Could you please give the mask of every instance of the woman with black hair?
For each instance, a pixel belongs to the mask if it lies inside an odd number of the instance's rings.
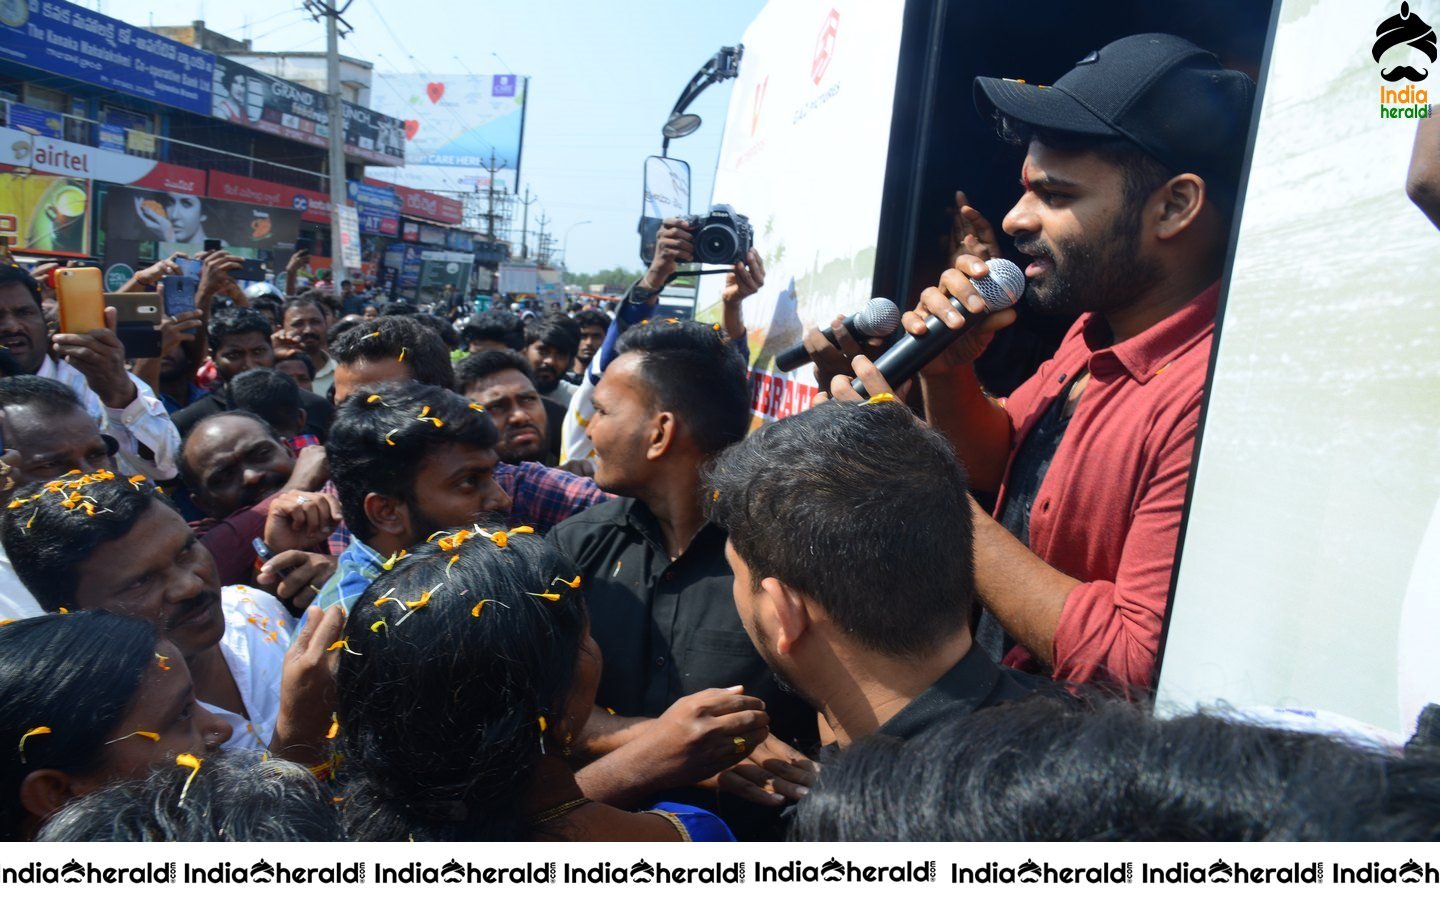
[[[0,840],[20,840],[32,837],[41,824],[68,801],[118,780],[145,776],[155,764],[172,764],[184,753],[200,760],[230,738],[230,727],[195,701],[189,669],[179,651],[147,622],[100,611],[86,611],[13,621],[0,628]]]
[[[372,583],[347,620],[338,677],[341,780],[347,784],[341,811],[352,840],[734,840],[727,827],[709,812],[673,803],[635,814],[585,798],[568,760],[571,741],[582,730],[592,710],[601,670],[600,650],[592,641],[580,581],[570,562],[527,529],[488,532],[478,527],[438,535]]]

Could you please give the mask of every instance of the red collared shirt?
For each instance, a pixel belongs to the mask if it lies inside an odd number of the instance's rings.
[[[1053,642],[1054,678],[1077,682],[1098,681],[1150,685],[1165,613],[1210,354],[1219,292],[1218,281],[1173,315],[1133,338],[1111,345],[1108,324],[1097,314],[1084,314],[1070,330],[1054,356],[1004,402],[1012,427],[1011,455],[1003,483],[1008,483],[1016,451],[1052,402],[1068,389],[1072,380],[1088,369],[1091,375],[1034,502],[1030,522],[1030,549],[1049,565],[1082,582],[1067,596]],[[1034,658],[1020,646],[1006,656],[1006,663],[1026,668]],[[995,509],[1004,507],[1003,487]]]

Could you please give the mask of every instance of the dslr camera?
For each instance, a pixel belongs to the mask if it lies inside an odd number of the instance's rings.
[[[745,259],[753,244],[753,229],[747,217],[738,213],[728,204],[715,204],[705,216],[690,216],[687,223],[693,229],[694,253],[695,261],[702,264],[730,266]]]

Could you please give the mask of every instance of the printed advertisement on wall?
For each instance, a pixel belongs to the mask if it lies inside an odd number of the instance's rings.
[[[204,194],[207,180],[204,171],[51,138],[33,135],[12,128],[0,128],[0,167],[22,168],[37,172],[196,194]]]
[[[213,105],[207,112],[228,122],[320,147],[328,146],[328,108],[325,94],[223,58],[217,58],[214,66]],[[398,165],[404,162],[404,128],[397,119],[345,102],[345,147],[348,155],[381,165]]]
[[[106,192],[103,218],[107,242],[157,243],[162,255],[171,252],[199,253],[207,239],[219,239],[225,247],[243,256],[266,256],[265,251],[290,251],[299,232],[300,214],[294,210],[244,203],[227,202],[192,194],[113,186]]]
[[[801,339],[806,324],[828,324],[837,313],[854,313],[871,295],[896,79],[896,64],[902,29],[902,8],[890,4],[809,0],[768,4],[744,35],[744,57],[732,92],[713,190],[714,203],[727,203],[749,217],[766,266],[765,286],[744,308],[756,385],[754,414],[763,421],[805,410],[816,395],[812,366],[786,374],[773,369],[774,356]],[[699,287],[701,317],[718,321],[718,299],[724,276],[706,276]],[[805,52],[797,52],[797,36],[806,35]],[[702,210],[701,197],[691,207]]]
[[[14,251],[53,255],[87,256],[90,250],[89,240],[92,209],[90,181],[51,175],[0,173],[0,235],[10,238]]]
[[[527,79],[513,74],[390,74],[375,72],[370,102],[379,110],[402,121],[405,141],[405,167],[385,174],[387,179],[407,186],[432,191],[472,191],[480,179],[487,179],[492,154],[499,169],[515,169],[520,163]]]
[[[33,2],[6,2],[0,21],[0,57],[42,70],[204,115],[210,115],[214,56],[126,23],[61,0]]]

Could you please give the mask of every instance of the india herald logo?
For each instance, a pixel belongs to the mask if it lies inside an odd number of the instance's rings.
[[[304,212],[308,210],[309,204],[308,198],[303,195],[295,194],[292,200],[292,206],[294,210]]]
[[[838,31],[839,13],[832,8],[825,20],[817,38],[814,55],[812,61],[812,80],[818,87],[834,54],[834,48],[836,37]]]

